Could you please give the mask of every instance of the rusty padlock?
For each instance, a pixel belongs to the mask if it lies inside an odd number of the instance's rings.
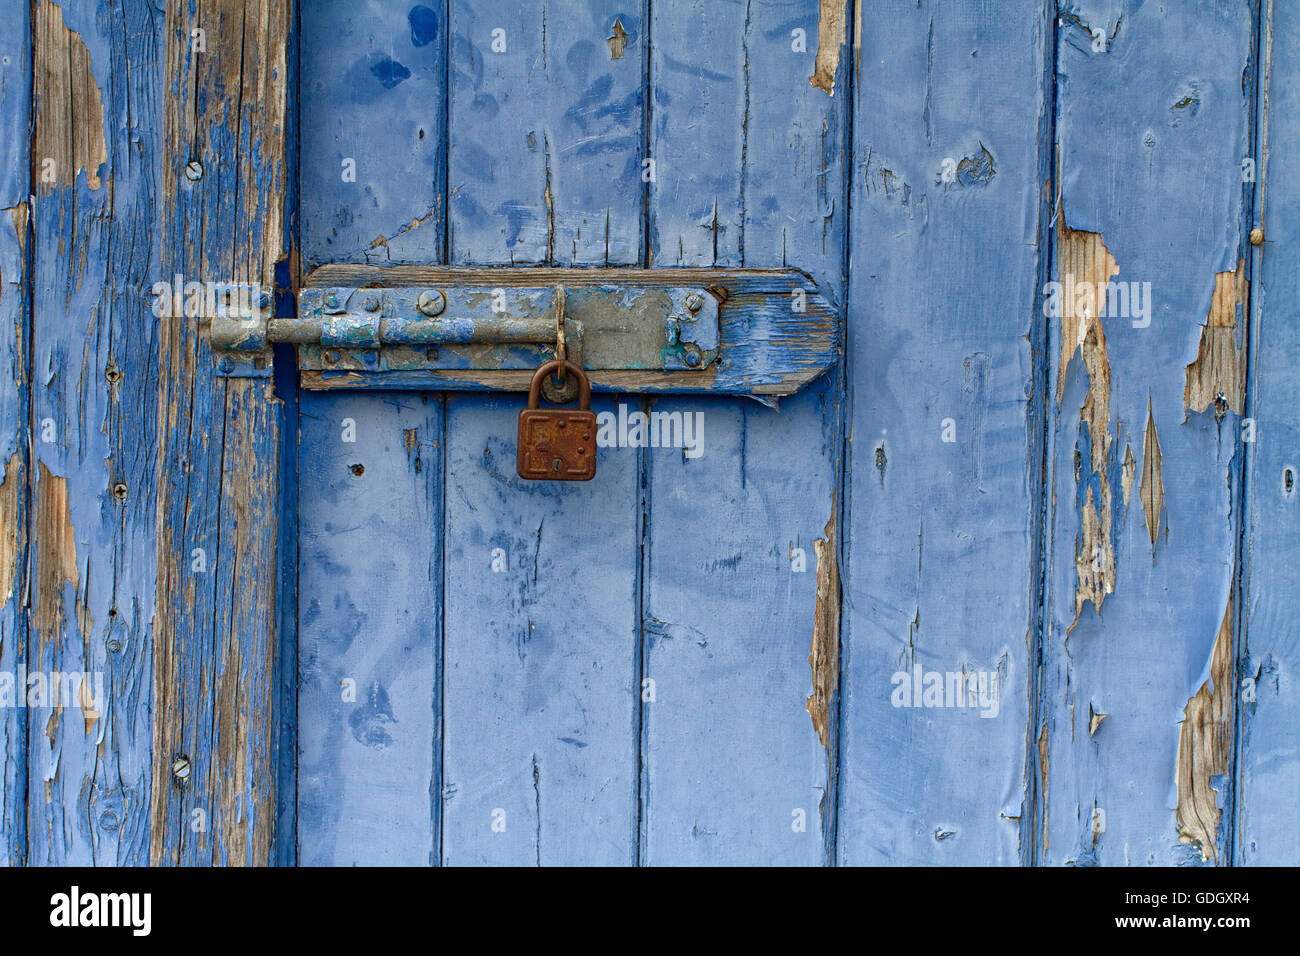
[[[590,383],[583,369],[573,362],[557,359],[543,364],[534,374],[530,386],[528,407],[520,412],[518,428],[517,472],[521,478],[536,480],[584,481],[594,478],[596,467],[596,416],[590,409]],[[579,386],[577,410],[539,407],[542,381],[562,365],[567,375],[575,375]]]

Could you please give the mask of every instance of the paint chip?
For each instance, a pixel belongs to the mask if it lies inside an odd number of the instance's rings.
[[[1238,311],[1246,303],[1245,262],[1240,260],[1235,272],[1217,272],[1212,300],[1202,331],[1196,359],[1187,366],[1184,405],[1188,413],[1200,413],[1215,405],[1215,419],[1220,421],[1228,409],[1241,413],[1243,407],[1244,373],[1242,358],[1238,345]]]
[[[1178,799],[1176,817],[1180,840],[1198,848],[1203,860],[1218,862],[1218,834],[1221,817],[1218,792],[1214,786],[1215,779],[1229,775],[1235,699],[1231,686],[1234,618],[1234,602],[1230,594],[1212,652],[1209,678],[1187,702],[1180,730],[1176,769]]]
[[[809,83],[833,96],[835,78],[838,68],[841,48],[845,41],[846,33],[846,5],[844,0],[820,0],[820,10],[818,32],[818,47],[815,59],[815,68]]]
[[[1162,472],[1162,456],[1152,412],[1151,401],[1149,396],[1148,407],[1148,416],[1144,435],[1142,475],[1139,491],[1151,543],[1153,562],[1158,537],[1165,511]]]
[[[807,698],[806,707],[823,747],[829,748],[830,711],[838,685],[840,594],[835,516],[831,517],[824,529],[826,538],[813,541],[817,562],[816,599],[814,621],[814,635],[808,660],[812,673],[813,694]]]
[[[79,34],[66,28],[61,7],[44,0],[36,11],[35,71],[36,99],[35,163],[37,188],[43,194],[57,185],[75,185],[77,174],[84,170],[88,187],[94,191],[101,187],[100,168],[107,160],[103,118],[102,96],[91,71],[88,51]]]

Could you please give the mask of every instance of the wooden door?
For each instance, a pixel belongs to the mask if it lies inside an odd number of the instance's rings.
[[[565,864],[1293,864],[1296,699],[1297,351],[1294,280],[1297,13],[1274,0],[1007,4],[821,0],[539,0],[529,3],[470,0],[221,0],[200,5],[40,0],[0,14],[0,351],[13,369],[0,383],[0,863]],[[522,481],[513,471],[518,392],[448,391],[300,376],[290,346],[261,368],[222,366],[206,319],[156,313],[158,282],[248,283],[275,292],[269,309],[286,318],[320,266],[790,268],[804,271],[844,320],[839,362],[796,394],[772,403],[718,395],[598,391],[592,409],[616,416],[674,412],[702,422],[699,447],[600,447],[597,479],[584,485]],[[4,693],[71,671],[105,692],[15,706]]]

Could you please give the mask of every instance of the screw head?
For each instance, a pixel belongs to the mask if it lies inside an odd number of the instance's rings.
[[[232,360],[228,358],[223,358],[219,364],[219,370],[226,375],[234,371],[234,364]]]
[[[172,766],[172,770],[174,777],[178,780],[183,781],[187,779],[190,774],[191,766],[188,758],[182,755],[175,759]]]
[[[376,312],[379,308],[379,300],[374,296],[367,296],[364,301],[364,309],[369,312]]]
[[[695,313],[699,312],[703,305],[703,297],[697,293],[691,293],[685,300],[686,307],[691,313]]]
[[[119,482],[114,485],[112,490],[115,498],[119,501],[123,501],[127,498],[128,492],[127,484]]]
[[[204,173],[204,169],[201,163],[196,160],[189,162],[185,169],[185,174],[188,180],[195,182],[199,181],[202,177]]]
[[[259,309],[264,309],[269,307],[271,303],[271,294],[267,291],[263,290],[258,292],[257,299],[257,305]]]
[[[335,293],[327,293],[324,298],[324,306],[329,309],[338,309],[338,299]]]
[[[329,349],[324,352],[324,359],[327,364],[336,364],[340,359],[340,352],[336,349]]]
[[[697,352],[691,351],[685,357],[686,364],[691,368],[695,368],[699,366],[701,361],[701,357]]]
[[[421,313],[430,317],[435,317],[444,311],[446,304],[445,295],[440,290],[426,290],[419,295],[417,305]]]
[[[1252,229],[1249,236],[1251,244],[1257,246],[1261,245],[1264,241],[1264,232],[1262,228],[1257,227]]]

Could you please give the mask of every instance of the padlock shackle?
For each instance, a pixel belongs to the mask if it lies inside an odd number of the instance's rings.
[[[579,384],[578,404],[579,411],[588,411],[590,407],[590,382],[585,372],[579,365],[567,360],[554,359],[543,364],[534,374],[530,384],[528,405],[530,409],[540,408],[540,396],[542,383],[546,375],[563,366],[566,373],[575,375]]]

